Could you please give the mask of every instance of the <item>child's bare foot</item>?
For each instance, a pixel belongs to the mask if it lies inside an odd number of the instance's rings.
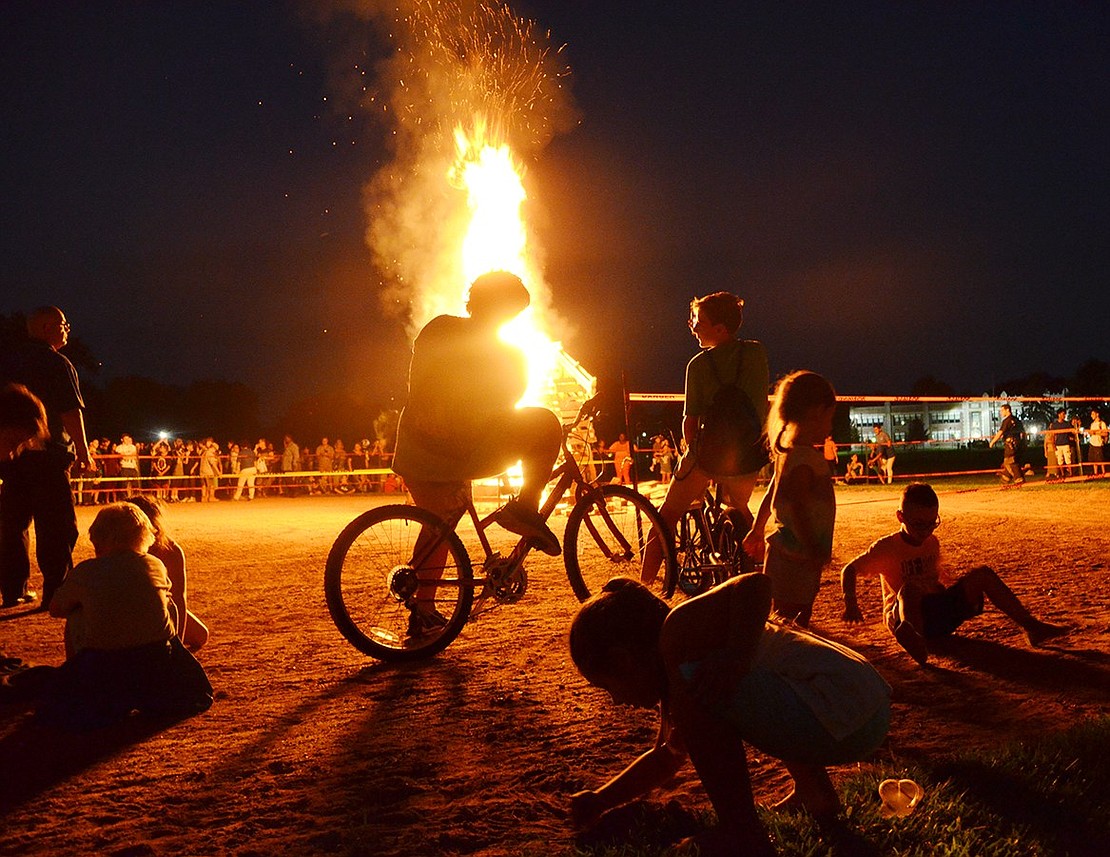
[[[895,628],[894,633],[895,638],[899,643],[914,659],[920,665],[925,665],[928,657],[928,651],[924,637],[908,622],[903,621]]]
[[[830,782],[828,789],[817,787],[812,789],[812,793],[804,796],[793,790],[784,798],[770,807],[774,810],[793,813],[804,812],[820,822],[835,818],[839,815],[841,808],[839,797],[832,788]]]
[[[1030,645],[1037,647],[1042,643],[1050,639],[1061,636],[1070,632],[1071,627],[1038,621],[1026,628],[1026,634]]]

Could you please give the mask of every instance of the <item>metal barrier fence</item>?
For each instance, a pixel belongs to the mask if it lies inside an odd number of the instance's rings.
[[[1027,431],[1025,462],[1054,481],[1075,481],[1110,476],[1104,463],[1089,461],[1091,445],[1081,443],[1092,435],[1086,419],[1081,426],[1050,433],[1053,439],[1064,434],[1072,448],[1071,463],[1062,467],[1045,456],[1045,427],[1040,424],[1046,414],[1062,407],[1075,413],[1096,410],[1107,415],[1107,397],[1085,396],[1001,396],[993,397],[917,396],[837,396],[838,402],[850,406],[849,418],[859,439],[837,442],[837,477],[844,480],[851,456],[855,454],[864,471],[856,478],[861,482],[885,480],[867,464],[875,448],[870,432],[879,425],[889,437],[896,471],[891,478],[906,481],[925,478],[969,476],[998,473],[1004,455],[999,444],[988,450],[988,444],[1000,425],[999,407],[1008,404],[1025,423]],[[680,393],[627,393],[626,404],[647,403],[683,404],[685,396]],[[908,428],[915,420],[917,433],[944,435],[940,437],[906,438]],[[641,448],[636,451],[650,455],[651,449]],[[1065,444],[1049,442],[1049,449]],[[1104,450],[1110,447],[1103,435]]]

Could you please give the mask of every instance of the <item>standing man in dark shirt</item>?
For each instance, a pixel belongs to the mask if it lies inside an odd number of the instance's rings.
[[[36,556],[43,579],[42,610],[47,608],[54,592],[72,568],[72,553],[78,534],[69,469],[76,459],[81,472],[91,468],[83,418],[83,404],[76,369],[60,351],[68,341],[70,327],[63,312],[56,307],[43,307],[32,312],[27,323],[29,341],[0,357],[0,381],[22,383],[42,401],[46,411],[49,435],[41,449],[31,449],[13,460],[0,463],[0,585],[3,608],[31,603],[36,595],[26,587],[30,576],[29,526],[35,522]]]
[[[1002,485],[1020,485],[1024,483],[1024,479],[1022,466],[1023,460],[1024,428],[1022,424],[1012,413],[1011,407],[1007,404],[1001,404],[1000,409],[1002,421],[998,430],[987,444],[991,447],[1001,439],[1004,444],[1004,457],[1001,472]]]

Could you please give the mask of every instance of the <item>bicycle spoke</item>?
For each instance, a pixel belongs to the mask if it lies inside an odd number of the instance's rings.
[[[599,591],[608,579],[617,575],[626,575],[639,580],[645,549],[652,534],[666,532],[661,519],[649,500],[629,489],[619,486],[605,486],[580,498],[568,519],[564,549],[568,576],[580,600]],[[664,537],[660,539],[665,551],[665,564],[658,577],[664,578],[666,569],[674,566],[668,538]]]
[[[401,652],[418,652],[435,648],[450,623],[460,629],[469,610],[472,587],[468,557],[451,531],[431,514],[411,507],[386,507],[358,518],[339,538],[329,558],[325,587],[328,604],[338,627],[357,648],[379,657],[397,656]]]

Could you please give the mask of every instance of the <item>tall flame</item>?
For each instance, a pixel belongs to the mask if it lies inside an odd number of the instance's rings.
[[[540,326],[537,316],[537,301],[540,278],[529,255],[528,238],[523,209],[527,197],[520,168],[506,143],[492,139],[484,122],[478,121],[471,136],[460,126],[455,128],[456,160],[451,172],[452,183],[466,191],[470,218],[461,247],[464,281],[468,284],[483,273],[494,270],[510,271],[522,279],[532,295],[533,303],[515,319],[503,326],[499,332],[502,339],[521,349],[527,357],[529,377],[528,388],[519,405],[541,404],[553,374],[560,349]]]

